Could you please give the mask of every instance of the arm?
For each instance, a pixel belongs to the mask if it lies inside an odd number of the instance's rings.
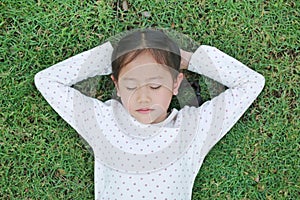
[[[180,50],[181,58],[180,69],[187,69],[190,61],[191,57],[193,54],[192,52],[185,51],[181,49]]]
[[[110,74],[111,70],[111,53],[113,49],[108,41],[102,45],[74,56],[40,72],[35,77],[35,83],[37,88],[54,110],[78,132],[83,129],[75,119],[76,113],[77,112],[84,110],[84,106],[92,104],[93,99],[82,94],[78,91],[71,87],[74,84],[89,77],[94,77],[92,76]],[[83,137],[87,140],[86,136]]]
[[[203,45],[199,47],[193,55],[186,53],[188,58],[190,57],[188,68],[189,70],[208,77],[228,87],[228,89],[199,108],[200,112],[200,118],[208,120],[208,123],[203,122],[200,126],[204,126],[209,127],[206,143],[207,151],[228,132],[257,97],[264,87],[264,77],[228,55],[213,47]]]

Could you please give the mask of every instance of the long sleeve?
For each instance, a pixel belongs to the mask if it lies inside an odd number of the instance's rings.
[[[198,131],[207,130],[203,153],[206,154],[212,146],[213,146],[229,131],[238,120],[257,97],[262,90],[264,86],[265,81],[264,77],[228,55],[213,47],[203,45],[198,48],[196,52],[192,56],[188,68],[188,70],[201,74],[218,82],[228,87],[228,89],[204,104],[199,108],[200,116]]]
[[[35,75],[35,83],[37,88],[55,111],[78,132],[82,132],[83,127],[76,121],[76,115],[80,112],[85,112],[86,105],[92,105],[94,100],[93,98],[88,97],[71,87],[71,86],[80,81],[97,75],[106,75],[111,73],[111,54],[113,49],[110,43],[108,42],[97,47],[74,56],[40,72]],[[84,139],[88,140],[87,136],[82,135]]]

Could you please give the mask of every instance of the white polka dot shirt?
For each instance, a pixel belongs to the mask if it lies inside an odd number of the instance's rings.
[[[198,73],[213,79],[228,87],[226,91],[197,108],[186,106],[179,110],[173,109],[170,115],[162,122],[150,125],[140,123],[131,116],[118,101],[113,99],[103,102],[84,95],[70,86],[80,81],[98,75],[109,75],[111,71],[111,55],[113,48],[108,42],[70,58],[40,72],[35,77],[35,83],[38,89],[54,110],[84,138],[93,149],[95,160],[95,199],[103,200],[130,199],[186,200],[191,199],[193,183],[205,157],[209,151],[233,126],[260,93],[264,85],[264,77],[228,55],[213,47],[202,45],[194,52],[189,63],[188,70]]]

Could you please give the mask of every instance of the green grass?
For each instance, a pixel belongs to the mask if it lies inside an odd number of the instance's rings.
[[[51,1],[37,0],[1,0],[0,5],[0,143],[0,199],[93,199],[93,158],[89,151],[73,129],[56,114],[37,91],[33,82],[34,75],[39,71],[71,56],[96,46],[114,34],[134,28],[155,26],[174,29],[187,35],[202,44],[212,45],[233,56],[265,76],[266,84],[264,91],[243,117],[220,143],[208,155],[195,181],[193,192],[193,199],[297,199],[300,195],[300,161],[299,154],[300,148],[299,125],[299,73],[300,69],[299,56],[300,36],[299,15],[300,5],[299,1],[272,0],[268,1],[220,1],[160,0],[152,1],[130,0],[127,13],[116,7],[122,4],[115,1],[92,1],[70,0]],[[103,98],[108,98],[109,91],[98,91]],[[148,18],[142,15],[146,10],[152,15]],[[101,81],[107,85],[109,80],[105,78]]]

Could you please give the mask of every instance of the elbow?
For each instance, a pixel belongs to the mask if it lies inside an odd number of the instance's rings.
[[[254,88],[254,92],[255,96],[258,96],[262,91],[265,85],[265,80],[264,76],[261,75],[261,74],[257,74],[253,77],[254,81],[251,81],[252,83],[251,89],[253,90]]]
[[[34,83],[37,88],[38,88],[41,82],[41,77],[40,72],[38,73],[34,76]]]
[[[42,87],[44,82],[45,82],[44,78],[42,74],[42,72],[38,72],[34,77],[34,83],[37,89],[40,90]]]
[[[257,80],[258,86],[260,89],[260,93],[262,91],[265,85],[265,79],[263,75],[259,74],[256,76],[258,77]]]

